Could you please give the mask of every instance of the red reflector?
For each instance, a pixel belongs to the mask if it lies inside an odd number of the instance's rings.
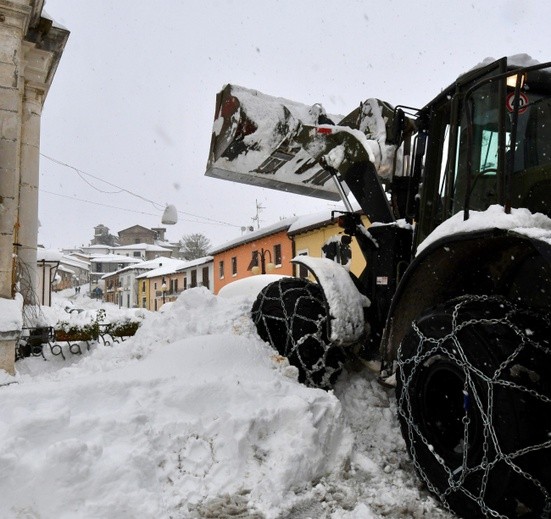
[[[331,134],[332,132],[332,128],[324,127],[318,127],[317,129],[317,133],[324,134]]]

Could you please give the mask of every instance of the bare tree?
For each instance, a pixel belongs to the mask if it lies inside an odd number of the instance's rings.
[[[183,236],[180,242],[181,247],[180,252],[184,259],[189,260],[197,259],[208,255],[211,245],[210,240],[202,234],[197,233]]]

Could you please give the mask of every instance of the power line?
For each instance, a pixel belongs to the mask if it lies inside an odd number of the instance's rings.
[[[96,190],[102,193],[109,194],[117,194],[121,192],[125,192],[151,204],[156,208],[160,207],[160,210],[162,210],[162,204],[159,204],[127,189],[116,185],[99,177],[83,171],[69,164],[41,153],[40,155],[49,160],[57,164],[68,168],[76,172],[79,177],[91,187]],[[114,192],[104,191],[94,186],[89,182],[82,177],[85,175],[95,179],[108,185],[116,188],[120,191]]]
[[[39,191],[48,194],[69,199],[100,206],[111,208],[144,215],[153,216],[158,216],[158,214],[149,213],[140,211],[133,210],[111,205],[78,198],[48,191],[47,190],[39,189]]]
[[[43,189],[39,189],[40,192],[64,198],[86,203],[119,210],[143,215],[152,216],[158,217],[158,214],[149,213],[141,211],[134,210],[112,205],[96,202],[75,197],[52,192]],[[183,220],[192,223],[196,223],[204,225],[233,225],[231,224],[220,223],[212,222],[203,222],[195,220]]]
[[[153,205],[153,207],[160,210],[164,209],[163,205],[146,198],[123,187],[115,185],[115,184],[99,177],[83,171],[76,167],[62,161],[46,155],[40,152],[41,156],[57,164],[68,168],[76,173],[81,180],[97,191],[104,194],[117,194],[124,192],[130,195],[138,198]],[[226,222],[178,210],[176,213],[202,220],[206,220],[206,222],[194,221],[194,223],[208,223],[233,227],[240,228],[240,226]],[[98,188],[83,177],[87,176],[106,184],[117,189],[119,191],[105,191]],[[95,203],[89,201],[81,200],[88,203]],[[123,210],[132,211],[122,208],[118,208]],[[116,208],[116,206],[106,206],[109,207]],[[71,198],[66,195],[57,195],[60,196],[65,196]],[[105,205],[98,203],[94,204],[99,205]],[[142,214],[150,214],[148,213],[139,213]],[[49,192],[49,194],[57,194]],[[72,197],[76,200],[80,199]]]

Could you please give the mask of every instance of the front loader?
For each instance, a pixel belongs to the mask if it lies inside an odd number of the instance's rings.
[[[420,110],[369,99],[346,117],[327,115],[320,105],[307,106],[228,84],[218,95],[207,175],[324,198],[342,199],[347,210],[335,215],[343,229],[324,258],[301,256],[292,260],[307,267],[315,281],[288,277],[264,287],[253,305],[252,315],[260,336],[298,367],[301,380],[312,386],[330,387],[349,360],[380,361],[380,380],[395,389],[400,426],[418,476],[443,505],[462,517],[550,518],[551,505],[551,63],[539,64],[523,55],[483,63],[463,75]],[[346,251],[352,239],[356,240],[367,264],[358,278],[331,257]],[[353,206],[354,199],[372,224],[366,229]]]

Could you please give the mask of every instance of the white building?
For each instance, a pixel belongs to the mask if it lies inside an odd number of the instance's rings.
[[[176,259],[164,257],[159,257],[152,260],[132,264],[121,269],[112,274],[109,274],[103,277],[106,287],[106,300],[116,303],[123,307],[132,308],[140,306],[138,290],[138,277],[156,269],[174,270],[182,265],[182,261]],[[109,294],[115,291],[119,293]]]
[[[140,259],[144,261],[153,260],[158,257],[164,257],[169,258],[172,254],[172,250],[158,245],[143,243],[136,244],[126,245],[111,248],[111,252],[118,255],[132,257]]]
[[[94,297],[101,297],[105,289],[105,284],[102,278],[104,278],[105,274],[113,273],[131,264],[140,263],[140,259],[136,258],[113,254],[101,255],[93,256],[90,261],[91,266],[90,277],[90,295]]]
[[[207,288],[212,292],[214,291],[213,274],[213,256],[206,256],[194,260],[186,261],[186,264],[177,271],[184,274],[184,288],[192,288],[200,286]]]

